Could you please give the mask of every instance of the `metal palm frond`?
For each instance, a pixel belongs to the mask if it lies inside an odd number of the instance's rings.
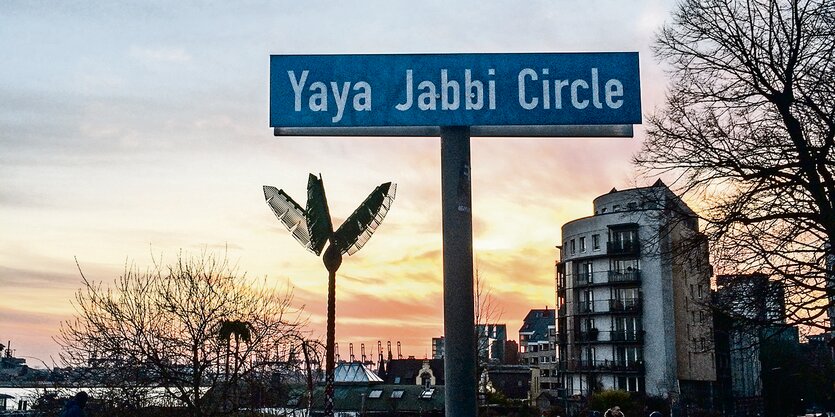
[[[333,234],[333,227],[322,179],[310,173],[308,184],[308,192],[306,218],[308,233],[310,237],[310,248],[317,256],[320,255],[326,244]]]
[[[271,186],[263,186],[264,193],[267,203],[278,219],[291,233],[295,239],[309,250],[313,251],[309,234],[305,215],[306,211],[283,191]]]
[[[377,187],[366,199],[345,221],[334,234],[332,243],[337,246],[342,254],[352,255],[362,248],[367,242],[375,230],[383,220],[389,209],[395,197],[396,191],[396,185],[389,182]]]

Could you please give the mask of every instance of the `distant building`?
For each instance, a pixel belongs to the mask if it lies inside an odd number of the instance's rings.
[[[400,416],[407,417],[444,416],[444,386],[426,387],[415,385],[395,385],[380,384],[376,385],[335,385],[334,390],[334,414],[341,416]],[[322,416],[324,407],[324,387],[318,387],[314,394],[314,410],[311,416]],[[298,409],[301,399],[297,397],[287,405]]]
[[[764,274],[717,275],[717,290],[714,296],[714,303],[720,307],[721,312],[717,318],[717,332],[727,333],[727,345],[717,345],[717,361],[727,356],[729,360],[732,399],[734,410],[739,414],[764,414],[763,381],[763,364],[760,350],[764,341],[771,338],[788,336],[797,344],[797,329],[785,329],[785,290],[781,283],[771,280]]]
[[[334,399],[334,410],[336,415],[355,416],[377,415],[382,416],[444,416],[444,393],[443,386],[436,386],[432,378],[425,378],[420,369],[417,372],[417,380],[424,379],[427,383],[419,383],[413,378],[406,378],[407,369],[413,369],[417,359],[391,360],[393,372],[403,375],[397,384],[387,384],[366,366],[359,362],[341,362],[335,370]],[[314,392],[313,416],[323,415],[324,403],[324,388],[321,384]],[[295,409],[304,408],[304,391],[290,396],[287,407]],[[426,365],[432,360],[423,360]]]
[[[520,363],[519,352],[519,346],[517,342],[513,340],[509,340],[505,342],[504,357],[501,364],[512,365],[516,365]]]
[[[499,392],[509,399],[516,400],[527,400],[530,392],[531,375],[529,367],[524,365],[489,365],[485,370],[481,378],[483,382],[485,390],[491,392]]]
[[[334,370],[334,383],[352,383],[371,384],[382,383],[383,379],[381,378],[364,364],[360,362],[355,361],[353,362],[342,362],[338,364]]]
[[[505,345],[507,341],[507,333],[506,324],[476,324],[476,341],[478,345],[478,349],[479,359],[486,363],[504,363],[505,355]],[[444,336],[432,338],[432,359],[444,359],[444,344],[445,340]]]
[[[505,344],[507,341],[507,333],[506,324],[478,324],[476,326],[478,349],[479,358],[485,362],[490,363],[502,363],[505,355]]]
[[[536,399],[542,391],[556,392],[559,387],[559,379],[556,373],[556,354],[554,337],[555,333],[555,323],[556,315],[554,309],[533,309],[527,314],[519,331],[520,357],[520,362],[530,367],[531,377],[530,399]]]
[[[605,389],[617,389],[657,396],[705,401],[710,397],[711,385],[716,379],[712,317],[708,306],[712,268],[708,261],[707,244],[699,233],[697,215],[659,179],[653,186],[619,191],[615,189],[594,199],[593,215],[569,222],[562,227],[562,243],[557,270],[557,335],[560,376],[569,396],[582,395]]]
[[[441,335],[440,337],[432,338],[432,359],[443,359],[445,352],[444,345],[445,337]]]
[[[431,386],[444,385],[444,359],[418,359],[410,358],[392,360],[387,363],[386,375],[384,379],[386,384],[399,385],[416,385]]]

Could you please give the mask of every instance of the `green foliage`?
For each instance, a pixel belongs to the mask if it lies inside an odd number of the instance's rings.
[[[643,409],[641,401],[637,398],[633,397],[632,394],[622,390],[605,390],[593,393],[589,399],[588,406],[589,410],[594,410],[602,412],[615,406],[619,406],[625,417],[643,417]]]

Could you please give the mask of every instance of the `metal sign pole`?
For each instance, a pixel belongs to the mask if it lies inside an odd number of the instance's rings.
[[[441,144],[442,215],[443,240],[444,330],[445,415],[449,417],[477,417],[477,388],[474,315],[472,226],[470,164],[470,128],[465,126],[440,128]]]

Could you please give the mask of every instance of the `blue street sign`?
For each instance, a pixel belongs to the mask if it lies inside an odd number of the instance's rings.
[[[270,127],[452,126],[557,125],[641,124],[641,110],[638,52],[622,53],[555,53],[368,55],[272,55],[270,65]]]

